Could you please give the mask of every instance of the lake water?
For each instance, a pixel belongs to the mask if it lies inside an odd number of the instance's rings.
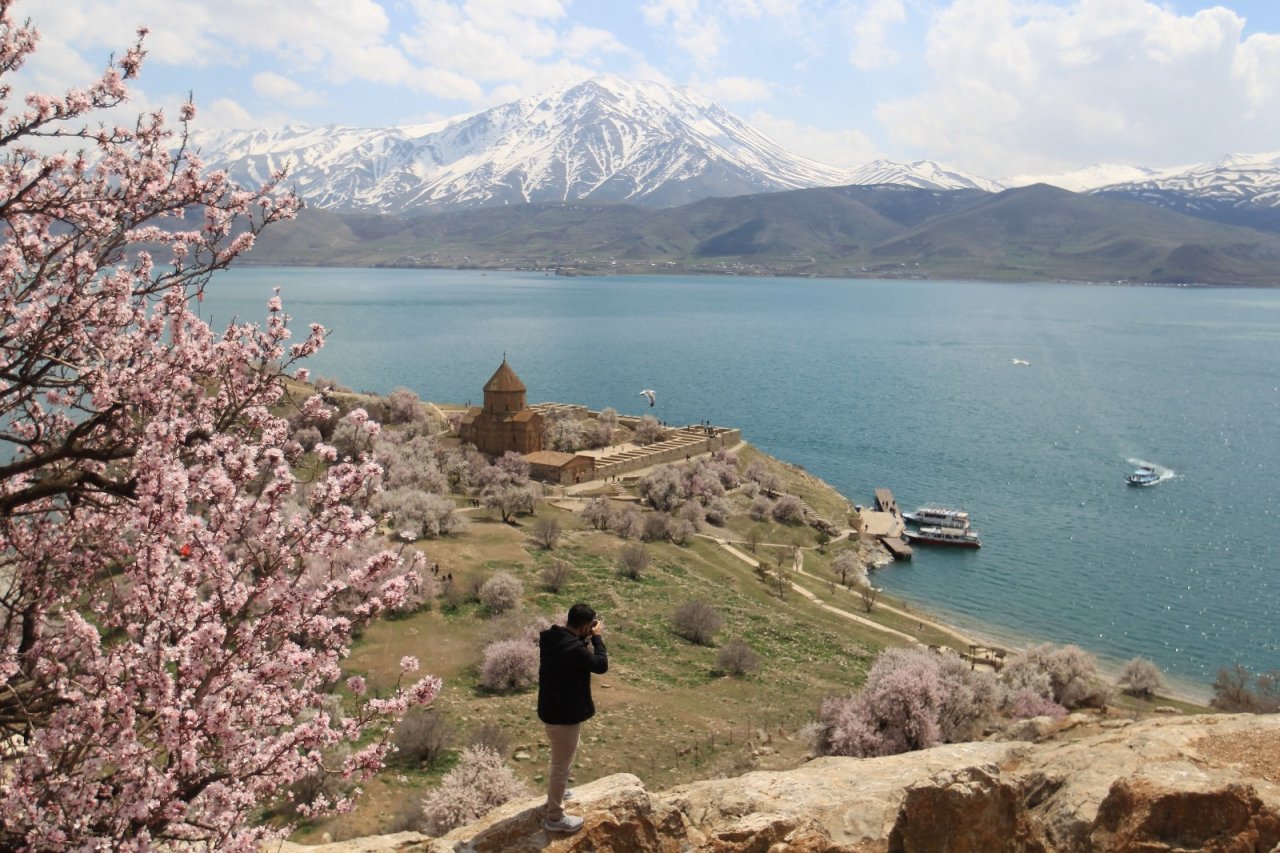
[[[297,327],[315,320],[332,329],[329,345],[311,362],[312,371],[379,394],[403,385],[434,401],[480,401],[481,387],[506,354],[529,390],[530,401],[567,401],[634,414],[648,411],[639,390],[656,389],[655,415],[673,424],[702,421],[742,427],[745,438],[770,454],[805,467],[860,503],[870,503],[873,487],[890,487],[905,508],[930,503],[969,509],[985,546],[975,553],[919,548],[914,562],[881,569],[875,582],[983,635],[1016,645],[1031,638],[1077,643],[1114,662],[1146,655],[1181,683],[1205,692],[1219,666],[1239,662],[1256,671],[1280,667],[1280,291],[936,282],[658,277],[555,278],[532,273],[348,269],[242,268],[218,275],[201,309],[216,321],[261,318],[271,287],[278,286]],[[1173,477],[1149,489],[1127,487],[1123,477],[1141,459],[1172,470]]]

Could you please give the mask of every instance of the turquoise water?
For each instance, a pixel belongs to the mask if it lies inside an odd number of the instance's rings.
[[[384,393],[401,384],[437,401],[473,402],[505,352],[535,400],[571,401],[640,414],[641,388],[657,390],[656,416],[673,423],[701,421],[741,426],[748,441],[829,481],[856,502],[869,503],[873,487],[890,487],[905,507],[931,503],[966,507],[984,536],[979,552],[918,550],[916,561],[880,570],[876,582],[971,629],[1011,643],[1032,638],[1078,643],[1112,661],[1147,655],[1181,682],[1207,686],[1219,666],[1239,662],[1255,670],[1280,667],[1280,489],[1280,291],[783,279],[628,277],[564,279],[524,273],[338,269],[243,268],[222,274],[211,286],[202,310],[217,321],[260,318],[271,287],[278,285],[296,324],[318,321],[333,330],[329,346],[311,362],[314,372],[338,377],[353,388]],[[1172,477],[1150,489],[1127,488],[1122,478],[1141,459],[1171,469]]]

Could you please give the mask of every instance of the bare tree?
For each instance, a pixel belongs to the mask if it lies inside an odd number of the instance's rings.
[[[651,565],[651,557],[644,545],[636,543],[623,546],[619,554],[618,572],[621,576],[633,580],[638,580],[642,573]]]
[[[870,614],[877,602],[881,589],[868,584],[860,588],[859,592],[863,607],[866,613]]]
[[[735,677],[743,677],[758,669],[760,665],[760,657],[743,641],[739,639],[732,639],[722,647],[717,658],[717,665],[723,671]]]
[[[762,534],[758,528],[751,527],[746,534],[748,547],[752,553],[756,552],[762,538]]]
[[[533,539],[545,550],[552,550],[558,544],[563,532],[559,519],[552,517],[541,517],[535,523],[532,530]]]

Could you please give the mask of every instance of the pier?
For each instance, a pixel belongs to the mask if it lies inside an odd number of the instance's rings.
[[[910,560],[913,555],[913,550],[902,537],[905,526],[901,511],[891,491],[886,488],[876,488],[874,492],[875,510],[864,510],[861,514],[863,521],[863,532],[879,540],[896,560]]]

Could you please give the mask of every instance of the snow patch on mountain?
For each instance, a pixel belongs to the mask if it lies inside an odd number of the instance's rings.
[[[989,192],[998,192],[1006,188],[998,182],[970,174],[926,159],[903,164],[881,158],[846,172],[843,183],[864,185],[887,184],[901,185],[933,190],[979,189]]]
[[[1274,207],[1280,204],[1280,151],[1256,154],[1232,154],[1201,164],[1159,170],[1144,178],[1108,184],[1095,190],[1111,194],[1125,194],[1154,203],[1171,193],[1183,198],[1236,207]]]

